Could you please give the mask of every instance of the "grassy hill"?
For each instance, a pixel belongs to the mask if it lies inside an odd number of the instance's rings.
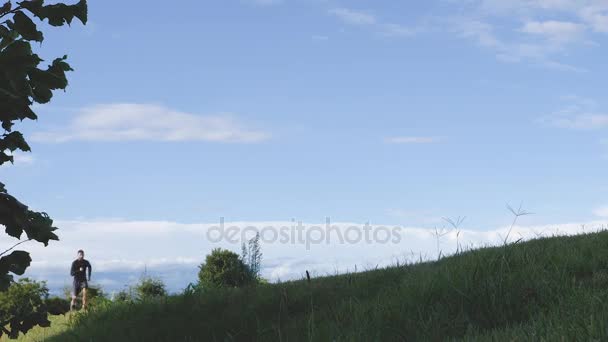
[[[461,340],[474,341],[510,340],[583,341],[608,341],[608,231],[578,236],[543,238],[504,247],[486,248],[469,251],[434,262],[411,265],[400,265],[371,271],[312,279],[311,283],[296,281],[250,288],[214,290],[168,297],[160,301],[136,304],[115,303],[77,317],[69,327],[48,340],[57,341],[364,341],[427,341]]]

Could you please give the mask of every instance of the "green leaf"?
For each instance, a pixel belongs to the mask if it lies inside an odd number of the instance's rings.
[[[42,85],[34,87],[33,90],[33,98],[35,102],[42,104],[50,102],[51,99],[53,95],[50,89],[49,88]]]
[[[25,118],[28,118],[32,120],[37,120],[38,117],[37,116],[32,110],[29,105],[26,105],[23,110],[23,114]]]
[[[6,13],[10,11],[12,7],[12,5],[10,1],[8,1],[1,7],[0,8],[0,14],[2,14]]]
[[[6,27],[0,25],[0,37],[2,37],[2,39],[0,42],[0,50],[5,48],[7,46],[14,42],[19,36],[19,35],[16,31],[7,29]]]
[[[19,6],[28,10],[34,14],[34,15],[39,17],[39,11],[41,10],[43,3],[44,0],[32,0],[28,1],[23,1],[18,3]]]
[[[88,20],[88,8],[86,0],[80,0],[75,6],[74,10],[74,14],[85,26]]]
[[[53,233],[57,228],[52,226],[53,220],[44,212],[40,213],[28,210],[28,214],[26,220],[26,224],[23,229],[28,237],[42,243],[47,246],[49,241],[52,240],[58,241],[59,239],[57,235]]]
[[[15,29],[23,38],[27,40],[31,40],[41,42],[43,41],[43,36],[42,32],[37,30],[36,24],[26,15],[21,11],[15,13],[13,19],[15,24],[14,25]]]
[[[6,274],[8,271],[17,275],[23,275],[28,266],[29,267],[32,260],[28,252],[22,251],[13,251],[12,253],[4,257],[0,258],[0,274]]]
[[[6,89],[0,88],[0,94],[1,94],[14,99],[19,99],[20,97],[12,92]]]
[[[8,235],[19,239],[23,232],[23,226],[25,222],[25,218],[27,214],[28,208],[13,197],[7,193],[0,193],[0,224],[5,225],[5,231]],[[0,158],[7,155],[3,152],[1,152]],[[12,156],[8,156],[8,157],[12,163]]]
[[[13,163],[14,161],[12,156],[8,155],[4,152],[0,152],[0,165],[5,164],[3,163],[9,162]]]
[[[10,35],[11,31],[5,27],[4,26],[0,26],[0,36],[1,38],[8,37]]]
[[[39,85],[43,85],[48,88],[53,90],[58,89],[64,89],[67,87],[68,83],[64,70],[57,66],[49,66],[48,70],[33,69],[29,71],[30,83],[35,87]]]
[[[0,292],[7,291],[10,285],[13,281],[13,276],[7,273],[0,273]]]
[[[75,16],[79,20],[84,24],[86,24],[88,19],[88,8],[86,0],[80,0],[76,5],[68,5],[61,3],[43,6],[43,0],[38,0],[34,1],[24,1],[19,3],[19,5],[33,13],[34,15],[42,20],[47,19],[49,24],[53,26],[63,26],[66,22],[69,26]]]
[[[52,72],[56,72],[60,70],[65,72],[68,71],[73,71],[72,67],[64,60],[67,60],[67,55],[66,55],[61,58],[56,58],[51,65],[48,70]]]
[[[0,150],[4,151],[8,149],[12,152],[18,149],[26,152],[31,150],[29,146],[23,137],[22,133],[15,131],[4,135],[0,140]]]
[[[32,51],[31,46],[27,41],[18,40],[11,44],[5,49],[1,52],[0,56],[4,61],[5,63],[12,62],[21,58],[25,57],[32,56]]]
[[[10,121],[7,120],[2,122],[2,128],[10,132],[14,124]]]

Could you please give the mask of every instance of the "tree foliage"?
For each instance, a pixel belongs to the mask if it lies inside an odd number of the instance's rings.
[[[205,262],[199,266],[199,284],[203,286],[230,287],[239,287],[249,284],[254,280],[247,266],[237,254],[228,250],[216,248],[206,258]]]
[[[31,106],[36,103],[41,104],[49,103],[55,90],[65,90],[68,84],[66,72],[73,70],[66,61],[67,56],[55,59],[45,67],[39,67],[43,60],[33,51],[31,42],[40,43],[44,40],[43,34],[32,19],[55,26],[70,25],[75,17],[85,25],[87,21],[87,1],[81,0],[73,5],[58,3],[45,5],[43,0],[29,0],[14,3],[9,1],[0,7],[0,122],[4,133],[0,135],[0,165],[13,161],[13,152],[17,151],[30,152],[30,147],[20,131],[13,131],[14,122],[27,119],[36,120],[37,116]],[[10,290],[14,275],[22,275],[30,264],[31,258],[26,251],[11,251],[20,243],[33,240],[48,245],[50,240],[58,240],[52,220],[46,213],[33,211],[7,192],[4,184],[0,182],[0,225],[4,226],[6,234],[20,240],[25,232],[26,239],[0,253],[0,292]],[[19,325],[0,331],[0,337],[4,333],[14,336],[16,328],[25,333],[34,324],[47,323],[37,316],[30,316],[31,320]],[[21,322],[23,318],[18,311],[14,319]]]
[[[27,278],[23,278],[16,282],[12,283],[6,291],[0,292],[0,330],[11,338],[17,338],[20,332],[25,333],[35,325],[39,325],[45,327],[51,325],[47,317],[48,308],[47,303],[49,293],[45,283],[33,281]],[[60,310],[56,310],[60,313]]]
[[[137,299],[142,301],[166,296],[167,294],[166,287],[162,280],[148,276],[143,276],[138,284],[134,286],[134,291],[136,295]]]

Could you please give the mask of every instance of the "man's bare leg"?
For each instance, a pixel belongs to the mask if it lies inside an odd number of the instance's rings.
[[[82,291],[82,306],[83,310],[86,310],[86,304],[87,288],[83,288]]]
[[[72,294],[72,297],[70,307],[70,311],[73,311],[75,309],[76,305],[76,295]]]

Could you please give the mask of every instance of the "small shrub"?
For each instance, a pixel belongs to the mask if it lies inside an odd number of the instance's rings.
[[[70,300],[60,297],[52,297],[47,299],[46,299],[45,303],[47,307],[49,314],[54,315],[58,315],[67,313],[70,309]]]
[[[121,302],[132,301],[133,299],[132,291],[129,289],[125,289],[118,292],[114,295],[112,299],[115,301]]]
[[[254,279],[252,274],[247,266],[237,254],[228,250],[216,248],[206,258],[205,262],[199,266],[199,283],[202,286],[227,287],[238,287],[251,284]]]
[[[155,298],[164,297],[167,295],[166,287],[162,280],[155,278],[147,276],[143,276],[138,284],[134,287],[134,291],[138,300],[146,300]]]

